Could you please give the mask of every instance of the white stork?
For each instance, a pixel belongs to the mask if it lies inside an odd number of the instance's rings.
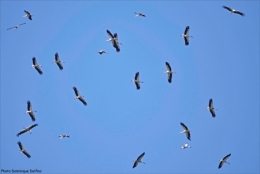
[[[229,154],[227,155],[222,159],[220,161],[218,168],[220,169],[223,165],[224,163],[231,164],[226,161],[231,155],[232,154]]]
[[[37,61],[35,57],[32,58],[33,63],[32,68],[35,68],[41,76],[43,73],[41,69],[39,68],[43,66],[37,64]]]
[[[230,13],[230,14],[235,13],[236,14],[240,14],[238,15],[244,16],[244,13],[241,12],[226,6],[224,6],[222,7],[226,9],[231,12]]]
[[[170,64],[167,62],[166,61],[166,65],[167,71],[162,73],[167,73],[168,77],[168,82],[171,83],[172,79],[172,74],[177,73],[173,71],[172,72]]]
[[[216,108],[214,108],[213,105],[213,101],[211,98],[209,101],[209,107],[208,105],[207,110],[209,110],[210,111],[213,118],[216,116],[215,111],[216,110],[218,109]]]
[[[187,143],[185,144],[181,147],[182,149],[191,148],[191,145],[190,147]]]
[[[37,111],[33,111],[32,108],[32,106],[29,100],[27,102],[27,109],[26,114],[29,114],[33,122],[34,120],[35,122],[35,119],[34,112],[38,112]]]
[[[28,17],[28,19],[32,20],[32,18],[33,14],[31,14],[27,11],[25,10],[23,11],[27,14],[22,17]]]
[[[13,28],[15,28],[15,30],[18,29],[19,26],[26,24],[27,23],[23,23],[19,24],[13,27],[6,29],[9,30]]]
[[[66,138],[70,138],[70,135],[59,135],[59,139],[62,139],[68,137]]]
[[[146,17],[144,14],[135,12],[137,18],[138,17]]]
[[[31,157],[29,153],[24,149],[22,144],[19,140],[18,144],[20,149],[21,154],[22,153],[24,153],[29,159]]]
[[[60,60],[59,57],[58,53],[55,53],[55,61],[51,63],[56,63],[58,66],[60,70],[64,70],[63,69],[62,63],[66,63],[65,62]]]
[[[30,132],[31,135],[31,129],[37,126],[38,126],[38,124],[34,124],[30,126],[26,128],[25,128],[18,133],[17,135],[18,137],[22,134],[28,132]]]
[[[115,47],[113,48],[116,48],[116,51],[119,52],[120,51],[120,47],[119,44],[121,44],[121,45],[123,44],[118,42],[118,36],[116,32],[113,36],[112,33],[108,30],[107,29],[107,33],[110,38],[107,40],[105,41],[109,41],[113,43],[111,44]]]
[[[189,37],[194,38],[191,36],[189,36],[189,26],[187,26],[184,32],[184,34],[179,35],[183,37],[184,37],[185,43],[185,45],[189,45]]]
[[[141,161],[143,157],[145,154],[145,152],[143,152],[135,161],[134,159],[134,163],[133,168],[134,168],[140,163],[141,163],[145,164],[146,163]]]
[[[184,130],[181,132],[179,133],[185,133],[188,140],[192,140],[190,138],[190,134],[191,130],[188,129],[186,125],[181,122],[182,123],[180,123]]]
[[[103,50],[101,50],[96,53],[99,53],[101,55],[105,53],[108,54],[108,53]]]
[[[75,94],[76,95],[75,99],[79,99],[85,106],[87,105],[86,101],[82,98],[85,96],[81,96],[79,92],[76,87],[73,87]]]
[[[139,73],[138,71],[135,75],[135,79],[131,81],[135,83],[137,90],[141,89],[140,88],[140,83],[145,83],[139,80]]]

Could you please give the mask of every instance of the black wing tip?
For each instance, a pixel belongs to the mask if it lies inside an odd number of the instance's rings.
[[[172,82],[169,78],[168,81],[170,84]]]

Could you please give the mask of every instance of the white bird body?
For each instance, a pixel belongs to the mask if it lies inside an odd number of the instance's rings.
[[[184,130],[181,132],[179,133],[185,133],[188,140],[192,140],[190,138],[190,134],[191,130],[188,129],[186,125],[181,122],[182,123],[180,123]]]
[[[143,152],[135,161],[134,159],[134,163],[133,168],[134,168],[140,163],[141,163],[145,164],[146,163],[141,161],[143,157],[145,154],[145,152]]]
[[[62,69],[63,71],[63,68],[62,63],[66,63],[65,62],[60,60],[59,58],[59,54],[57,53],[55,53],[55,61],[51,63],[56,63],[61,71]]]
[[[31,135],[31,129],[35,127],[36,126],[38,126],[38,124],[34,124],[30,126],[26,128],[25,128],[18,133],[17,136],[18,136],[24,133],[29,132]]]
[[[75,99],[79,99],[86,107],[87,103],[83,98],[85,96],[81,96],[79,92],[76,87],[73,87],[73,89],[75,93],[76,96]]]
[[[230,14],[235,13],[236,14],[240,14],[238,15],[244,16],[245,14],[241,12],[226,6],[221,6],[224,8],[228,10],[229,12],[230,10]]]
[[[33,111],[32,106],[29,100],[27,102],[27,109],[26,114],[29,114],[33,122],[34,120],[35,122],[35,117],[34,112],[38,112],[37,111]]]
[[[13,28],[15,28],[15,30],[19,28],[19,26],[26,24],[27,23],[23,23],[19,24],[13,27],[6,29],[9,30]]]
[[[28,19],[32,20],[32,18],[33,14],[31,14],[27,11],[25,10],[23,11],[27,14],[22,17],[28,17]]]
[[[191,145],[190,147],[187,143],[185,144],[181,147],[182,149],[191,148]]]
[[[190,36],[189,33],[189,26],[187,26],[183,34],[179,35],[183,37],[185,41],[185,45],[189,45],[189,37],[193,38],[193,36]]]
[[[168,82],[171,83],[172,79],[172,74],[173,74],[177,73],[173,71],[172,72],[170,64],[167,62],[166,61],[166,65],[167,71],[162,73],[166,73],[168,76]]]
[[[229,154],[227,155],[222,159],[220,161],[218,168],[220,169],[223,165],[224,163],[231,164],[226,161],[231,155],[232,154]]]
[[[99,54],[105,54],[103,53],[109,54],[103,50],[98,51]]]
[[[107,29],[107,33],[109,37],[109,39],[107,40],[105,40],[111,42],[114,48],[116,48],[116,51],[119,52],[120,50],[120,46],[118,45],[122,44],[121,45],[123,44],[121,43],[119,43],[118,38],[118,36],[116,32],[113,36],[112,33],[108,30]]]
[[[39,66],[35,57],[32,58],[33,63],[32,68],[35,68],[38,72],[41,76],[43,73],[40,67],[42,67],[40,64]]]
[[[24,153],[29,159],[31,157],[29,153],[25,150],[21,142],[19,141],[18,143],[20,150],[21,153]]]
[[[216,116],[215,111],[215,110],[219,110],[218,109],[213,107],[213,101],[211,98],[209,101],[209,106],[207,107],[207,111],[208,109],[211,113],[213,118]]]
[[[139,73],[138,71],[135,75],[135,79],[132,80],[132,82],[136,84],[136,87],[138,91],[140,88],[140,83],[144,83],[144,82],[139,80]]]

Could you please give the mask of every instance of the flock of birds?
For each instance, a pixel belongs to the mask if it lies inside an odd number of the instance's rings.
[[[117,52],[120,52],[120,45],[122,45],[123,44],[118,41],[118,37],[117,33],[112,34],[109,30],[106,30],[107,33],[109,37],[109,39],[105,41],[107,41],[112,43],[113,47],[115,48]],[[38,111],[33,111],[31,102],[27,100],[27,109],[26,114],[29,114],[33,123],[36,119],[34,113]],[[168,75],[168,82],[171,83],[172,81],[172,75],[176,73],[177,72],[172,71],[170,64],[167,62],[165,62],[166,68],[167,69],[165,73]],[[189,31],[190,27],[188,25],[185,29],[184,33],[179,36],[184,37],[185,45],[189,45],[189,38],[193,37],[189,35]],[[44,74],[43,73],[40,67],[42,67],[42,66],[38,64],[36,59],[34,56],[32,59],[33,65],[32,63],[32,68],[35,68],[40,75]],[[33,124],[21,130],[17,135],[18,137],[23,134],[27,132],[31,133],[31,130],[35,127],[39,125],[37,124]],[[134,79],[131,81],[136,84],[136,89],[139,90],[141,89],[140,83],[144,83],[143,82],[139,80],[139,72],[136,72]],[[179,133],[185,133],[188,140],[192,140],[190,139],[191,137],[190,132],[191,132],[185,124],[181,122],[180,125],[182,126],[183,130],[183,131]],[[207,108],[210,112],[213,118],[216,116],[215,111],[218,108],[214,108],[212,99],[210,99],[209,104]],[[86,107],[87,103],[81,95],[76,87],[73,87],[76,96],[75,99],[77,99],[81,101]],[[56,61],[52,62],[57,64],[60,70],[63,70],[63,65],[61,64],[66,62],[60,60],[57,52],[55,55],[55,60]],[[134,168],[140,163],[146,164],[145,163],[141,161],[145,154],[145,152],[143,152],[134,162],[133,168]],[[233,13],[238,14],[244,17],[244,13],[241,12],[226,6],[222,7],[226,9],[232,14]],[[218,169],[222,167],[224,163],[228,163],[227,160],[231,155],[230,153],[220,160],[218,167]],[[25,150],[21,142],[19,140],[18,144],[21,153],[23,153],[29,158],[31,157],[29,153]],[[29,13],[30,12],[24,10],[24,11],[26,15],[22,17],[26,17],[30,20],[32,20],[33,15]],[[15,26],[7,29],[7,30],[14,29],[12,28],[17,29],[22,25],[26,24],[27,23],[22,23],[20,24]],[[70,135],[64,135],[59,135],[59,139],[68,138],[70,138]],[[135,12],[136,17],[146,17],[144,14]],[[181,147],[182,149],[191,148],[191,146],[190,146],[186,143]],[[108,54],[105,50],[101,50],[97,53],[102,54]]]

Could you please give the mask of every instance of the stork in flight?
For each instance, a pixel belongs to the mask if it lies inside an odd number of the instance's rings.
[[[19,24],[13,27],[6,29],[9,30],[13,28],[15,28],[15,30],[18,29],[19,26],[26,24],[27,23],[23,23]]]
[[[38,124],[34,124],[30,126],[26,128],[25,128],[18,133],[17,136],[19,136],[24,133],[29,132],[31,133],[31,129],[37,126],[38,126]]]
[[[23,11],[27,14],[22,17],[28,17],[28,19],[32,20],[32,18],[33,14],[31,14],[27,11],[25,10]]]
[[[66,138],[70,138],[70,135],[59,135],[59,139],[62,139],[68,137]]]
[[[79,92],[76,87],[73,87],[73,89],[75,93],[76,96],[75,99],[79,99],[85,106],[87,105],[86,101],[82,98],[85,96],[81,96]]]
[[[135,12],[137,18],[138,17],[146,17],[144,14]]]
[[[31,157],[29,153],[25,150],[21,142],[19,141],[18,143],[20,150],[21,153],[24,153],[29,159]]]
[[[58,66],[60,70],[64,70],[63,69],[62,63],[66,63],[65,62],[60,60],[59,57],[58,53],[55,53],[55,61],[51,63],[56,63]]]
[[[187,26],[184,32],[184,34],[179,35],[183,37],[185,41],[185,45],[189,45],[189,37],[193,38],[193,37],[189,35],[189,26]]]
[[[105,53],[108,54],[108,53],[103,50],[101,50],[96,53],[99,53],[101,55]]]
[[[32,58],[33,63],[32,68],[35,68],[41,76],[43,73],[41,69],[39,68],[43,66],[37,64],[37,61],[35,57]]]
[[[167,62],[166,61],[166,65],[167,71],[162,73],[167,73],[168,77],[168,82],[171,83],[172,81],[172,74],[177,73],[173,71],[172,72],[170,64]]]
[[[190,147],[187,143],[185,144],[181,147],[182,149],[191,148],[191,145]]]
[[[215,111],[216,110],[218,109],[216,108],[214,108],[213,105],[213,101],[211,98],[209,101],[209,107],[208,105],[207,110],[209,110],[213,118],[216,116]]]
[[[224,6],[222,7],[226,9],[231,12],[230,13],[230,14],[235,13],[236,14],[240,14],[238,15],[244,16],[245,14],[241,12],[226,6]]]
[[[136,86],[137,90],[141,89],[140,88],[140,83],[145,83],[139,80],[139,73],[138,71],[135,75],[135,79],[132,80],[132,82],[134,82]]]
[[[179,133],[185,133],[188,140],[190,140],[190,134],[191,130],[188,129],[186,125],[181,122],[182,123],[180,123],[184,130],[181,132]]]
[[[220,169],[223,165],[224,163],[231,164],[226,161],[231,155],[232,154],[229,154],[227,155],[222,159],[220,161],[218,168]]]
[[[121,44],[123,43],[119,43],[118,38],[118,36],[116,32],[113,36],[112,33],[108,30],[107,29],[107,33],[109,37],[109,39],[105,41],[108,41],[112,42],[113,47],[117,49],[116,50],[118,53],[120,51],[120,47],[119,44],[123,45]]]
[[[37,111],[33,111],[32,108],[32,106],[29,100],[27,102],[27,109],[26,114],[29,114],[33,122],[34,120],[35,122],[35,119],[34,112],[38,112]]]
[[[145,152],[143,152],[135,161],[134,159],[134,163],[133,168],[134,168],[140,163],[146,164],[145,163],[141,161],[143,157],[145,154]]]

